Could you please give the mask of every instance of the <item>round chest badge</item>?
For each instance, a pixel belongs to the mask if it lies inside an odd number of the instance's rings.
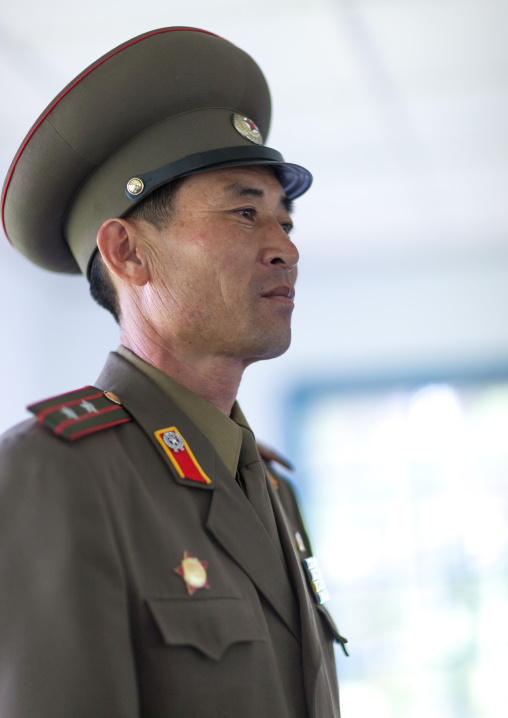
[[[185,448],[183,439],[180,435],[173,431],[168,431],[163,434],[163,441],[172,451],[176,452],[181,451]]]
[[[234,113],[232,117],[232,121],[235,128],[243,137],[258,145],[263,144],[263,138],[256,124],[249,118],[238,113]]]

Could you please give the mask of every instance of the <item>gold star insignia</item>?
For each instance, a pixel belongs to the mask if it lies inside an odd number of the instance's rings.
[[[207,577],[207,562],[198,560],[198,558],[190,556],[188,552],[184,550],[184,556],[179,566],[173,571],[183,578],[187,588],[188,594],[191,595],[198,589],[205,588],[210,589]]]

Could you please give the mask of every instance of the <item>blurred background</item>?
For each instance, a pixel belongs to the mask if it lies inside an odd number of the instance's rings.
[[[337,653],[343,718],[505,718],[508,708],[508,306],[508,5],[505,0],[259,0],[255,3],[216,1],[89,0],[82,5],[56,0],[20,0],[3,8],[0,20],[0,163],[3,176],[31,124],[59,91],[86,66],[119,43],[148,30],[171,25],[199,26],[225,37],[252,54],[267,76],[273,95],[272,130],[267,144],[314,172],[315,186],[297,203],[295,239],[301,253],[292,349],[283,358],[251,367],[244,378],[239,400],[259,438],[289,456],[296,466],[293,475],[331,596],[329,605],[342,633],[348,637],[350,658]],[[26,417],[25,404],[94,382],[108,352],[119,343],[114,321],[90,301],[84,279],[51,275],[30,265],[4,241],[0,244],[1,430]]]

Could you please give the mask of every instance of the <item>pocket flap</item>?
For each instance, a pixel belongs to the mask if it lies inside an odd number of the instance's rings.
[[[219,660],[227,647],[235,643],[267,640],[262,625],[252,608],[238,598],[216,598],[203,600],[191,598],[187,599],[148,599],[147,603],[166,644],[174,646],[192,646],[214,660]]]

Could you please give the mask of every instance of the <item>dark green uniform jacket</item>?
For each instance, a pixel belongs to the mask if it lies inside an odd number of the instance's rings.
[[[68,443],[34,420],[26,421],[3,436],[0,451],[0,718],[337,718],[339,714],[333,646],[335,628],[324,608],[317,605],[302,569],[302,561],[311,551],[291,488],[283,479],[268,486],[286,563],[284,567],[258,516],[210,443],[174,402],[132,364],[113,352],[96,386],[119,396],[133,420]],[[176,426],[211,484],[180,478],[170,457],[153,432]],[[190,594],[181,570],[184,552],[202,562],[207,583]],[[294,538],[299,531],[305,550],[299,550]]]

